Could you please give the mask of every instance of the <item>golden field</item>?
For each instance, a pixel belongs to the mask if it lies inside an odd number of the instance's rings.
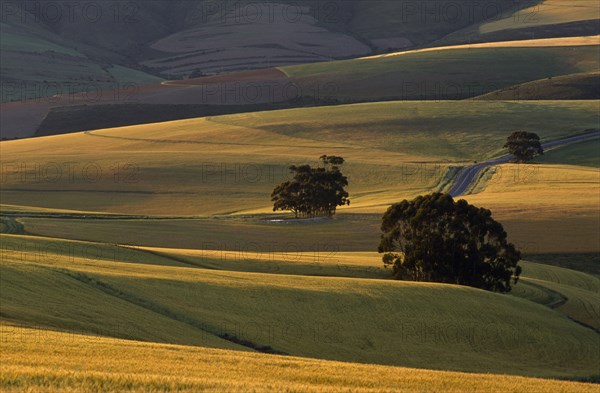
[[[213,349],[120,340],[101,337],[17,327],[5,324],[1,326],[3,348],[0,385],[5,392],[65,392],[149,392],[153,391],[208,392],[242,391],[251,392],[359,392],[364,393],[441,391],[450,392],[486,392],[497,391],[549,393],[578,393],[599,392],[597,385],[491,374],[471,374],[423,370],[395,367],[357,364]]]
[[[556,311],[543,299],[532,302],[531,290],[511,297],[466,287],[431,283],[402,282],[378,278],[368,278],[377,259],[377,254],[342,254],[332,259],[297,267],[295,272],[283,271],[253,272],[252,262],[237,256],[236,264],[249,266],[246,270],[233,271],[215,255],[189,257],[185,251],[151,254],[142,249],[18,235],[2,235],[2,289],[3,319],[24,325],[137,340],[232,349],[258,350],[312,358],[443,370],[553,377],[587,377],[596,373],[598,334],[565,317],[585,317],[586,308],[577,302],[592,304],[597,297],[597,280],[584,274],[591,287],[579,288],[572,284],[573,273],[554,268],[564,278],[554,282],[535,269],[530,279],[525,265],[524,281],[541,280],[544,287],[555,290],[551,285],[562,285],[566,291],[583,290],[580,297],[564,304],[564,310]],[[320,265],[337,268],[347,260],[354,260],[355,277],[327,277],[319,275]],[[287,263],[274,253],[271,257],[281,265]]]
[[[499,156],[508,130],[544,128],[543,141],[574,135],[595,126],[597,103],[584,101],[512,102],[394,102],[223,116],[103,130],[2,143],[1,242],[2,391],[107,391],[119,392],[186,391],[393,392],[598,391],[598,385],[535,378],[598,379],[599,278],[582,272],[523,261],[523,277],[509,296],[453,285],[393,281],[376,251],[382,212],[392,203],[424,193],[446,189],[456,168]],[[482,174],[467,201],[491,209],[524,254],[589,253],[598,252],[599,168],[587,165],[594,150],[572,146],[550,150],[539,164],[496,166]],[[332,219],[292,222],[270,211],[269,193],[286,175],[287,165],[315,161],[322,154],[337,154],[346,157],[352,203]],[[578,151],[576,161],[561,149]]]

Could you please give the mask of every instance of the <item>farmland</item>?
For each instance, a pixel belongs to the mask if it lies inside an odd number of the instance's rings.
[[[562,124],[571,123],[573,135],[593,125],[593,102],[552,102],[504,103],[467,101],[460,103],[391,103],[262,113],[229,116],[48,137],[3,143],[3,157],[45,161],[36,144],[43,140],[55,160],[84,163],[75,146],[87,144],[85,159],[101,167],[119,162],[119,156],[144,167],[138,182],[115,181],[114,172],[102,182],[81,183],[82,178],[52,183],[19,176],[19,166],[5,173],[2,211],[9,214],[2,237],[2,291],[3,342],[11,342],[10,351],[3,351],[2,389],[17,391],[24,386],[46,391],[85,390],[97,385],[108,391],[162,389],[239,389],[238,384],[262,384],[291,391],[387,391],[390,387],[437,386],[477,385],[483,391],[514,389],[594,391],[594,385],[517,377],[594,379],[597,371],[598,278],[572,270],[522,261],[524,274],[512,295],[505,296],[460,286],[392,281],[375,250],[380,214],[391,201],[437,188],[450,166],[495,156],[500,151],[489,142],[495,137],[499,145],[505,132],[484,126],[494,114],[508,125],[502,109],[512,115],[535,107],[548,124],[546,140],[569,135]],[[536,167],[535,176],[514,177],[524,169],[507,163],[481,178],[478,193],[466,197],[473,203],[490,207],[527,255],[597,251],[597,168],[561,163],[560,146],[546,155],[556,161]],[[311,223],[279,223],[268,207],[268,194],[275,181],[235,182],[222,194],[209,194],[206,187],[221,191],[226,183],[211,166],[212,184],[207,184],[201,170],[176,173],[211,148],[210,161],[281,166],[318,156],[325,145],[349,158],[349,173],[359,179],[362,173],[379,173],[357,187],[357,202],[334,219]],[[427,144],[399,124],[412,122],[432,131],[444,122],[449,143]],[[348,113],[375,118],[370,130],[372,149],[355,149],[366,140],[361,122],[348,122]],[[441,169],[410,182],[418,163],[443,164]],[[185,197],[173,204],[178,179],[196,178]],[[233,379],[212,370],[216,364],[240,364]],[[108,184],[137,199],[106,199]],[[256,367],[272,367],[274,380],[255,379]],[[383,143],[396,132],[405,136],[406,144]],[[315,368],[347,371],[315,375]],[[122,359],[106,369],[104,357]],[[119,356],[125,348],[136,348],[134,356]],[[396,162],[385,177],[378,168]],[[391,114],[404,112],[407,118],[394,122]],[[468,114],[489,110],[486,120]],[[292,116],[298,120],[284,128],[283,120]],[[55,367],[67,349],[69,361]],[[332,130],[319,134],[310,132],[311,127]],[[455,116],[464,119],[461,126],[448,120]],[[91,359],[86,347],[102,354]],[[89,358],[83,371],[73,367]],[[40,344],[39,334],[53,338]],[[387,371],[395,377],[381,380]],[[145,206],[138,196],[148,195]],[[544,198],[534,197],[543,188]],[[395,181],[400,187],[384,187]],[[384,192],[372,192],[377,184]]]
[[[598,36],[490,43],[439,47],[355,59],[286,67],[280,68],[303,90],[309,91],[311,86],[328,86],[327,96],[342,102],[368,100],[376,101],[397,99],[410,100],[451,100],[468,98],[526,82],[567,74],[596,71],[598,67],[597,51]],[[493,75],[489,75],[488,70],[493,67],[495,71]]]
[[[5,318],[45,327],[136,339],[160,341],[218,347],[224,337],[231,341],[252,343],[245,345],[297,356],[366,363],[474,372],[494,372],[541,376],[576,375],[557,364],[579,364],[577,375],[586,376],[594,373],[596,334],[543,306],[515,297],[508,297],[465,287],[418,283],[406,283],[359,278],[311,277],[307,275],[261,274],[175,265],[170,258],[161,263],[159,256],[140,264],[136,250],[24,237],[6,235],[3,259],[3,301]],[[36,294],[24,295],[20,279],[36,280]],[[526,326],[539,326],[538,318],[544,321],[545,329],[528,332]],[[448,307],[436,301],[435,309],[425,306],[442,295]],[[448,336],[446,332],[450,320],[457,335]],[[99,318],[109,307],[114,319]],[[183,334],[178,329],[193,329],[197,334]],[[77,311],[81,306],[88,310],[86,318]],[[572,338],[566,342],[556,338],[567,334]],[[441,355],[460,352],[460,358]],[[52,291],[58,285],[64,289],[59,293]],[[269,300],[259,303],[253,301],[257,297]],[[564,360],[555,364],[556,356],[562,356]],[[488,346],[493,337],[497,347]],[[356,313],[348,314],[348,308],[356,309]],[[162,330],[148,329],[156,324]],[[506,317],[519,314],[518,320]],[[528,350],[514,352],[519,347]],[[591,280],[592,290],[597,283]]]
[[[177,121],[10,142],[3,144],[4,163],[2,197],[4,204],[111,213],[163,215],[196,215],[240,213],[264,213],[270,211],[268,196],[277,183],[287,178],[289,165],[307,160],[313,163],[322,153],[339,154],[348,159],[347,172],[356,179],[351,189],[355,197],[349,209],[353,212],[383,213],[388,202],[442,187],[449,167],[494,157],[500,153],[507,129],[517,127],[537,131],[540,122],[547,124],[541,137],[550,140],[580,133],[596,125],[596,104],[586,101],[524,102],[473,102],[398,102],[287,110]],[[47,148],[48,156],[39,153],[38,144],[41,140]],[[77,150],[80,145],[88,146],[85,153]],[[114,191],[107,199],[106,190]],[[38,198],[43,191],[43,201]]]
[[[15,327],[2,325],[2,338],[12,344],[3,354],[1,387],[8,392],[17,392],[26,386],[33,392],[42,391],[49,392],[90,391],[100,388],[106,391],[134,392],[155,390],[187,392],[206,391],[260,391],[267,390],[285,392],[384,392],[399,389],[409,391],[419,389],[444,390],[449,392],[510,390],[514,392],[585,393],[598,391],[594,385],[510,376],[433,371],[374,365],[367,365],[213,349],[119,340],[101,337]],[[79,368],[80,364],[87,364],[86,371]],[[112,364],[110,369],[105,368],[108,361]],[[95,352],[85,351],[92,346]]]
[[[599,8],[595,2],[550,0],[526,3],[507,0],[402,2],[383,0],[189,2],[182,0],[130,3],[110,0],[93,4],[102,13],[94,22],[75,4],[69,19],[46,20],[49,2],[2,7],[0,142],[0,391],[5,392],[257,392],[299,392],[600,393],[600,221]],[[73,86],[68,92],[37,88]]]

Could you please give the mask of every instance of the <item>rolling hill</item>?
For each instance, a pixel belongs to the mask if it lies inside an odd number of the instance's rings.
[[[530,81],[576,73],[598,71],[599,65],[597,56],[599,36],[588,37],[514,41],[431,48],[363,58],[280,68],[303,92],[321,88],[323,96],[343,102],[376,101],[399,99],[406,100],[452,100],[469,98]],[[495,70],[490,74],[489,69]]]
[[[597,56],[598,36],[539,40],[517,41],[431,48],[356,59],[244,72],[179,81],[173,81],[100,92],[91,98],[89,94],[63,95],[51,100],[35,100],[5,104],[1,108],[0,134],[6,138],[44,135],[87,130],[94,126],[109,127],[239,112],[248,112],[272,109],[370,101],[411,100],[456,100],[475,97],[524,83],[576,73],[593,73],[600,69]],[[576,92],[565,98],[589,98],[589,93],[581,96]],[[495,71],[491,76],[488,71],[492,66]]]
[[[460,286],[357,278],[313,277],[305,275],[261,274],[176,265],[169,259],[161,261],[157,255],[151,259],[136,250],[50,239],[3,234],[2,287],[3,319],[13,324],[78,333],[89,333],[121,338],[235,349],[240,345],[250,350],[332,360],[445,370],[555,377],[590,377],[596,373],[598,335],[548,307],[518,297],[501,295]],[[36,293],[31,293],[23,282],[36,282]],[[561,272],[566,281],[560,284],[568,288],[570,276]],[[582,309],[576,303],[568,313]]]
[[[11,344],[3,353],[4,360],[0,366],[1,376],[0,385],[5,392],[20,392],[25,385],[31,390],[39,389],[50,392],[105,390],[122,392],[159,390],[164,391],[193,392],[201,391],[214,392],[249,390],[260,391],[268,390],[280,392],[340,392],[377,393],[395,390],[412,391],[419,389],[443,390],[450,393],[468,390],[550,393],[580,393],[597,392],[597,386],[590,384],[489,374],[483,375],[421,370],[396,367],[357,364],[213,349],[119,340],[109,338],[2,325],[3,339]],[[94,354],[85,350],[91,345],[95,348]],[[105,365],[109,360],[112,366],[108,370]],[[80,368],[81,363],[87,365],[86,371]]]
[[[432,102],[378,103],[272,111],[176,121],[6,142],[2,144],[4,168],[1,195],[4,204],[114,213],[162,215],[198,215],[269,211],[271,189],[289,176],[287,166],[300,162],[314,162],[322,154],[339,154],[348,160],[347,173],[354,180],[351,191],[355,196],[352,211],[382,212],[388,203],[443,187],[448,169],[500,155],[506,135],[516,129],[538,132],[546,141],[580,133],[597,125],[597,104],[589,101],[556,101],[506,102],[486,101]]]
[[[138,69],[133,69],[128,65],[123,66],[117,63],[92,57],[90,46],[75,45],[69,41],[38,26],[35,28],[11,25],[3,21],[0,25],[2,58],[0,62],[0,71],[2,78],[2,103],[28,100],[48,102],[52,104],[57,104],[56,96],[61,96],[65,102],[77,93],[84,92],[88,98],[97,97],[100,90],[117,90],[132,86],[160,82],[161,78]]]
[[[71,3],[16,0],[1,6],[0,207],[0,386],[1,392],[199,392],[482,392],[600,392],[600,134],[599,130],[600,6],[591,0],[508,0],[399,2],[395,0],[168,1]],[[396,280],[378,252],[382,215],[392,203],[433,192],[449,192],[491,212],[521,254],[522,273],[510,292],[502,294],[459,285]],[[316,164],[322,155],[342,156],[351,204],[339,208],[334,216],[294,220],[292,213],[272,211],[272,188],[291,178],[289,165]],[[503,144],[515,130],[538,133],[546,152],[527,164],[510,162]],[[474,234],[468,248],[483,241]]]
[[[497,20],[483,22],[479,27],[480,33],[484,35],[501,31],[510,31],[535,27],[544,27],[551,26],[559,36],[569,36],[569,30],[559,28],[571,24],[571,25],[578,24],[582,25],[589,24],[593,26],[595,24],[597,29],[600,22],[600,7],[597,2],[589,0],[578,0],[574,1],[556,0],[545,0],[535,4],[531,4],[531,6],[517,11],[513,14],[505,18],[496,18]]]
[[[492,92],[475,98],[476,99],[507,100],[554,100],[577,99],[600,99],[600,72],[592,72],[588,73],[574,74],[555,77],[529,82]]]
[[[508,102],[486,101],[432,102],[376,103],[263,112],[178,121],[15,141],[3,142],[4,177],[1,193],[3,213],[20,219],[29,233],[83,240],[142,245],[149,247],[231,250],[256,244],[262,249],[268,237],[281,249],[295,239],[293,244],[305,250],[324,245],[331,251],[371,251],[377,245],[381,213],[393,202],[446,187],[455,168],[504,154],[501,148],[507,135],[517,128],[539,133],[545,141],[580,133],[597,125],[597,104],[592,101],[530,101]],[[498,166],[485,173],[468,201],[491,209],[508,230],[512,240],[528,254],[597,253],[598,215],[597,167],[566,166],[595,160],[594,140],[581,149],[578,144],[548,151],[545,166]],[[336,219],[307,226],[263,221],[271,211],[269,196],[274,186],[288,178],[288,165],[315,161],[321,154],[339,154],[348,160],[344,170],[351,180],[352,206],[344,208]],[[569,153],[579,148],[579,159]],[[127,216],[109,217],[116,212]],[[338,236],[345,232],[345,242]]]
[[[443,46],[453,44],[515,40],[524,40],[536,38],[546,38],[584,36],[596,35],[600,33],[600,8],[595,0],[543,0],[522,3],[523,7],[513,11],[506,12],[452,33],[433,43],[429,46]]]
[[[520,7],[509,0],[479,2],[475,10],[469,1],[456,1],[449,10],[445,1],[431,1],[427,6],[402,6],[391,0],[379,0],[375,6],[352,0],[334,0],[326,2],[280,0],[276,2],[259,2],[247,0],[221,4],[208,0],[193,2],[156,0],[137,3],[125,3],[113,0],[98,3],[93,6],[61,3],[50,5],[39,3],[28,5],[26,0],[18,0],[7,5],[2,24],[19,30],[17,42],[40,40],[35,36],[50,36],[52,42],[65,42],[67,50],[86,48],[85,52],[96,64],[106,63],[146,68],[164,76],[188,76],[193,73],[208,74],[251,69],[352,57],[423,45],[452,32]],[[27,64],[45,79],[53,75],[53,69],[39,64],[42,59],[56,66],[60,64],[47,56],[43,57],[28,44],[9,54],[12,64]],[[2,73],[13,79],[28,76],[19,72],[18,67],[5,69],[3,64]],[[72,75],[66,74],[61,81],[70,82]]]

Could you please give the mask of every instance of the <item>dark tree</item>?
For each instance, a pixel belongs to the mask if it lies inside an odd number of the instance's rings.
[[[543,149],[541,145],[539,136],[535,133],[523,132],[515,132],[509,136],[505,145],[504,145],[515,158],[515,162],[523,163],[531,161],[535,156],[544,154]]]
[[[455,202],[449,194],[436,193],[425,196],[420,196],[411,201],[405,200],[390,207],[383,217],[381,242],[379,248],[379,253],[384,253],[383,260],[385,266],[392,266],[395,278],[403,280],[437,282],[471,286],[497,292],[509,292],[511,288],[511,279],[516,284],[522,269],[518,264],[522,254],[512,244],[507,242],[507,235],[502,225],[494,220],[489,210],[475,207],[462,200]]]
[[[283,183],[276,187],[271,195],[271,199],[274,204],[274,211],[283,210],[292,211],[296,218],[327,216],[332,217],[336,212],[337,206],[350,205],[349,194],[345,189],[348,185],[348,180],[341,172],[339,166],[344,164],[344,158],[335,156],[322,156],[320,160],[321,166],[314,168],[309,165],[291,166],[290,170],[294,176],[292,180]]]
[[[329,166],[330,165],[335,167],[339,167],[339,166],[344,164],[345,161],[344,158],[337,156],[330,156],[324,155],[320,157],[320,159],[321,163],[325,166]]]
[[[207,76],[200,68],[196,69],[190,74],[188,78],[190,79],[202,77]]]

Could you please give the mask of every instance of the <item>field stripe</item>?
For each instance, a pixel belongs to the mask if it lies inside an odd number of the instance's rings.
[[[471,44],[436,47],[413,50],[365,57],[359,58],[359,60],[368,60],[399,56],[409,54],[451,50],[470,49],[506,48],[517,48],[522,47],[526,48],[533,47],[563,47],[586,46],[593,46],[600,45],[600,35],[585,37],[573,37],[555,38],[509,41]]]

